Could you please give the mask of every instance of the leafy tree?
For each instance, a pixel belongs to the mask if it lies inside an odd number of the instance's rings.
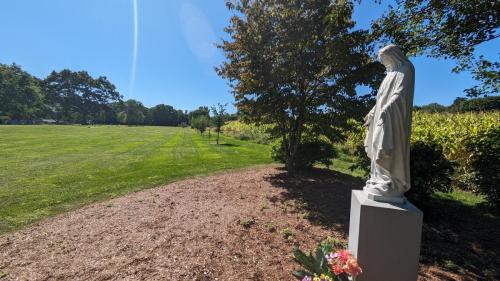
[[[46,113],[47,109],[44,103],[44,96],[40,86],[40,81],[25,71],[21,69],[21,67],[15,64],[10,65],[0,64],[0,116],[7,116],[13,119],[31,119],[41,117]]]
[[[374,63],[371,58],[373,50],[369,42],[369,32],[362,30],[353,30],[355,23],[352,19],[354,4],[349,1],[309,0],[285,0],[251,1],[227,1],[226,5],[234,14],[225,30],[231,39],[221,41],[220,47],[228,59],[215,69],[221,77],[228,79],[232,88],[238,109],[247,120],[260,124],[276,124],[273,136],[281,138],[283,145],[283,153],[288,171],[295,170],[295,160],[303,134],[323,134],[333,141],[337,141],[343,138],[343,129],[348,128],[347,118],[352,117],[359,117],[365,108],[366,99],[356,96],[356,86],[363,84],[375,88],[380,82],[384,68],[378,63]]]
[[[178,123],[175,125],[184,124],[183,126],[189,122],[189,118],[188,113],[187,111],[177,110],[177,117]]]
[[[453,103],[448,109],[452,112],[456,112],[485,111],[500,110],[500,96],[493,96],[489,97],[485,97],[468,99],[464,98],[456,98]]]
[[[204,106],[200,106],[199,108],[195,110],[190,112],[189,114],[189,118],[190,122],[195,118],[201,116],[206,116],[209,120],[209,112],[210,112],[209,108]]]
[[[400,46],[407,52],[414,55],[426,55],[432,57],[452,58],[458,62],[453,72],[469,71],[480,84],[464,91],[470,96],[496,94],[500,93],[500,65],[498,61],[490,62],[483,57],[474,54],[476,47],[486,41],[498,40],[500,23],[500,1],[482,0],[397,0],[397,7],[391,7],[388,12],[372,24],[375,36],[384,42],[391,41]]]
[[[79,71],[75,72],[65,69],[59,72],[54,71],[43,81],[44,89],[52,106],[55,111],[57,117],[63,119],[69,119],[69,121],[75,121],[78,119],[85,124],[88,120],[94,120],[103,111],[110,110],[111,103],[120,101],[122,97],[116,90],[115,86],[105,77],[101,76],[95,79],[90,76],[86,71]]]
[[[213,115],[214,115],[212,120],[215,127],[215,131],[217,132],[217,138],[216,143],[219,144],[219,140],[220,136],[221,128],[224,124],[227,118],[226,109],[227,104],[221,105],[223,104],[218,103],[218,105],[211,108]]]
[[[156,125],[171,126],[176,126],[180,123],[179,120],[179,112],[169,105],[159,104],[149,110],[152,115],[152,124]]]
[[[123,123],[129,125],[140,125],[144,123],[144,120],[148,110],[141,102],[131,99],[124,102],[124,106],[123,111],[119,112],[118,119]]]
[[[196,117],[194,117],[191,121],[191,126],[200,132],[200,134],[203,134],[208,126],[209,126],[210,121],[208,117],[205,115],[200,115]]]
[[[427,105],[421,106],[415,106],[415,110],[416,109],[427,112],[434,113],[438,113],[445,112],[449,109],[447,107],[438,103],[432,103]]]

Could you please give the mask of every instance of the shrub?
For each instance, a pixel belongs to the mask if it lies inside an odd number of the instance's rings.
[[[358,145],[354,151],[355,161],[349,168],[352,171],[359,169],[363,171],[366,178],[367,177],[368,177],[370,171],[371,161],[369,157],[367,155],[364,146],[360,145]]]
[[[489,133],[500,125],[500,112],[462,113],[449,113],[433,114],[420,112],[416,111],[413,116],[412,133],[412,142],[421,141],[427,143],[435,143],[441,147],[446,158],[456,164],[455,174],[453,178],[453,184],[462,189],[474,191],[479,191],[474,180],[474,169],[471,165],[470,161],[472,153],[471,148],[474,147],[466,144],[471,141],[475,143],[474,139]]]
[[[411,141],[413,143],[421,142],[429,144],[437,144],[441,149],[446,159],[455,165],[455,170],[452,180],[452,185],[462,189],[474,191],[478,192],[480,188],[480,183],[476,178],[477,172],[475,171],[479,165],[472,165],[472,160],[475,152],[474,147],[482,137],[489,134],[500,126],[500,111],[485,112],[473,113],[475,112],[463,113],[428,113],[420,111],[413,111],[413,117]],[[360,123],[355,121],[350,121],[354,123],[353,130],[347,133],[348,137],[346,143],[354,152],[357,157],[356,163],[351,167],[352,169],[359,168],[369,172],[369,162],[364,151],[363,142],[366,128]]]
[[[267,144],[271,143],[273,139],[269,131],[272,130],[274,126],[270,125],[261,125],[249,124],[238,121],[230,121],[225,124],[222,128],[223,134],[239,139],[243,140],[247,140],[263,144]]]
[[[439,146],[434,143],[426,143],[417,141],[411,144],[410,159],[411,189],[406,194],[409,200],[416,205],[423,208],[431,195],[436,191],[449,192],[452,188],[451,184],[454,169],[451,162],[447,160]],[[359,168],[365,171],[365,174],[368,175],[370,171],[370,159],[367,157],[363,146],[359,146],[355,152],[356,158],[356,162],[349,168],[354,169]]]
[[[467,144],[467,148],[471,151],[470,164],[473,171],[473,181],[478,187],[480,192],[484,194],[489,202],[498,209],[500,209],[500,126],[490,132],[471,139]]]
[[[330,142],[322,138],[318,137],[306,137],[299,145],[294,162],[293,166],[297,169],[308,169],[313,167],[316,163],[320,163],[328,167],[332,164],[332,158],[338,157],[338,153]],[[272,150],[272,155],[273,159],[279,161],[283,163],[286,161],[284,145],[281,141],[277,141]]]
[[[452,188],[451,185],[451,179],[454,170],[452,164],[445,157],[439,146],[433,143],[416,142],[411,144],[410,159],[411,187],[406,194],[407,198],[413,203],[419,207],[424,208],[428,200],[433,193],[437,191],[450,192]]]

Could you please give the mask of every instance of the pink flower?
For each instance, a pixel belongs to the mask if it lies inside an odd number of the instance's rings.
[[[301,281],[313,281],[313,278],[311,276],[307,276],[307,275],[303,277]]]
[[[349,258],[342,269],[348,274],[354,277],[355,277],[361,274],[362,273],[362,269],[361,268],[358,264],[356,260],[353,258]]]
[[[338,259],[340,259],[341,263],[344,264],[346,263],[351,256],[348,250],[341,250],[335,254]]]

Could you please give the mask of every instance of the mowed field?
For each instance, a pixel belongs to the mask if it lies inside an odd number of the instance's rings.
[[[0,234],[45,217],[73,209],[83,205],[191,176],[205,174],[215,171],[260,164],[271,163],[269,146],[252,143],[221,136],[221,145],[216,145],[214,136],[209,140],[207,136],[202,136],[190,128],[160,127],[95,126],[62,126],[41,125],[37,126],[0,126]]]

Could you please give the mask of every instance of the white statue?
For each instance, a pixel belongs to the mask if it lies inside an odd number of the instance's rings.
[[[387,202],[400,203],[405,203],[404,193],[410,189],[410,139],[415,75],[414,66],[397,46],[391,44],[381,49],[378,54],[379,60],[386,68],[387,73],[377,93],[376,104],[365,118],[368,129],[364,144],[366,152],[371,161],[370,177],[364,189],[370,199]]]

